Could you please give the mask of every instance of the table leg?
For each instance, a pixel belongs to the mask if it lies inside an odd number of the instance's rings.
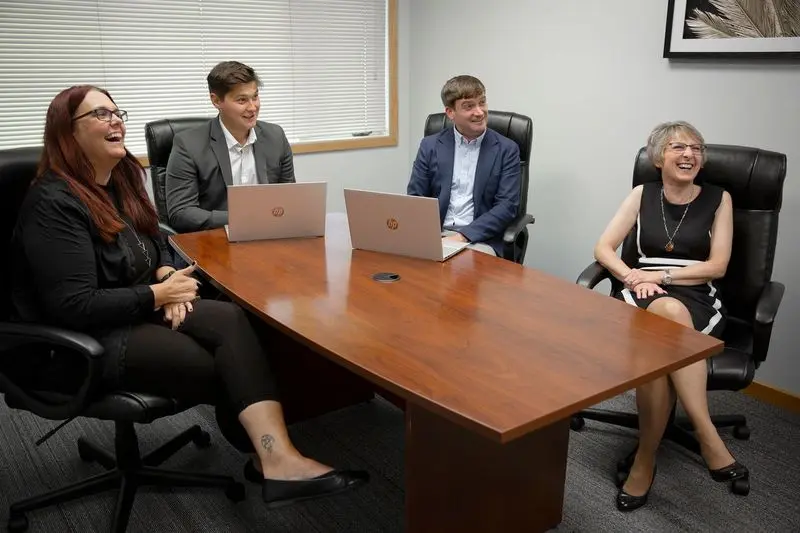
[[[409,533],[481,532],[528,533],[546,531],[561,523],[569,434],[569,420],[560,421],[505,444],[498,443],[410,402],[406,409],[406,528]]]

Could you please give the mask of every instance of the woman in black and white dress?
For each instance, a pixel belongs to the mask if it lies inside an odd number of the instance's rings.
[[[718,298],[714,280],[724,276],[730,258],[733,232],[732,203],[729,193],[713,185],[695,183],[695,179],[705,160],[705,147],[702,135],[687,122],[671,122],[658,125],[648,137],[647,150],[650,161],[661,170],[662,181],[636,186],[624,201],[595,246],[595,258],[625,285],[618,297],[626,302],[708,334],[719,337],[725,326],[725,309]],[[617,496],[617,508],[622,511],[634,510],[645,504],[656,473],[655,455],[677,395],[690,418],[701,446],[701,453],[714,480],[725,481],[748,476],[748,470],[735,460],[725,446],[710,418],[706,394],[707,370],[706,361],[700,361],[636,389],[640,428],[639,443],[629,476]],[[617,256],[616,251],[630,231],[635,229],[639,264],[631,268]]]

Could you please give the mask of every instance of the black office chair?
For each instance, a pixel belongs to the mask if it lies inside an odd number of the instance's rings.
[[[515,142],[519,146],[521,165],[520,194],[520,204],[516,218],[508,227],[505,232],[503,238],[504,243],[503,258],[522,264],[525,257],[529,237],[527,225],[535,223],[535,218],[526,212],[529,183],[529,173],[533,136],[533,128],[532,121],[529,117],[511,112],[489,110],[488,127]],[[435,113],[427,117],[424,130],[424,137],[454,126],[448,118],[445,113]]]
[[[708,145],[707,162],[696,179],[723,187],[731,194],[734,208],[734,228],[732,252],[725,277],[717,282],[720,297],[728,311],[728,323],[723,335],[725,346],[723,353],[708,359],[708,390],[738,391],[752,384],[757,367],[766,359],[773,325],[784,291],[784,285],[771,280],[786,167],[786,155],[779,153],[740,146]],[[638,415],[591,409],[579,412],[572,420],[572,430],[582,429],[585,418],[629,428],[638,428]],[[691,424],[686,417],[676,418],[674,406],[664,437],[699,455],[699,444],[691,432]],[[622,289],[622,284],[596,261],[580,274],[577,283],[591,289],[604,279],[611,280],[612,294]],[[643,147],[637,155],[633,176],[633,186],[660,180],[660,171],[653,166]],[[717,427],[733,427],[734,437],[748,440],[750,432],[743,415],[713,415],[712,420]],[[629,265],[636,265],[637,251],[634,229],[623,244],[622,259]],[[618,483],[623,483],[634,456],[630,455],[618,464]],[[731,485],[733,492],[744,495],[749,492],[749,480],[739,479]]]
[[[206,124],[211,120],[207,117],[192,117],[188,118],[163,119],[147,123],[145,127],[145,134],[147,150],[150,167],[150,178],[157,212],[162,226],[169,226],[168,214],[166,202],[166,170],[173,143],[174,136],[181,131]],[[172,235],[176,232],[170,229]]]
[[[23,532],[28,528],[27,512],[115,488],[119,490],[111,528],[115,533],[126,530],[136,491],[140,485],[221,487],[229,499],[240,502],[245,496],[244,487],[231,477],[183,472],[154,468],[192,441],[201,448],[210,445],[210,436],[198,426],[193,426],[157,449],[142,457],[140,453],[134,424],[145,424],[190,408],[170,398],[126,391],[104,392],[100,390],[102,347],[93,337],[77,332],[36,324],[11,322],[11,293],[13,284],[8,260],[0,262],[0,390],[10,408],[28,411],[46,419],[68,421],[78,416],[113,421],[115,425],[115,456],[81,438],[77,444],[79,456],[86,461],[96,461],[109,471],[62,488],[12,504],[9,512],[8,531]],[[41,151],[40,147],[0,151],[0,247],[8,250],[19,209],[35,172]],[[74,386],[70,386],[67,377],[76,379]]]

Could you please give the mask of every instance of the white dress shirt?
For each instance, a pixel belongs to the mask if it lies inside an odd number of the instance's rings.
[[[473,200],[475,176],[481,145],[486,131],[474,140],[467,140],[454,126],[455,146],[453,172],[450,195],[450,200],[444,222],[444,228],[468,226],[474,219],[474,198]]]
[[[219,120],[220,124],[224,133],[229,154],[232,176],[232,181],[233,185],[249,185],[258,183],[253,145],[257,139],[255,128],[250,129],[246,142],[243,146],[237,141],[225,126],[220,118]]]

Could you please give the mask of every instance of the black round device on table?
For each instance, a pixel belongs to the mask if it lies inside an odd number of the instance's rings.
[[[397,281],[400,279],[400,275],[395,273],[387,272],[380,272],[372,275],[372,280],[385,283],[389,283]]]

